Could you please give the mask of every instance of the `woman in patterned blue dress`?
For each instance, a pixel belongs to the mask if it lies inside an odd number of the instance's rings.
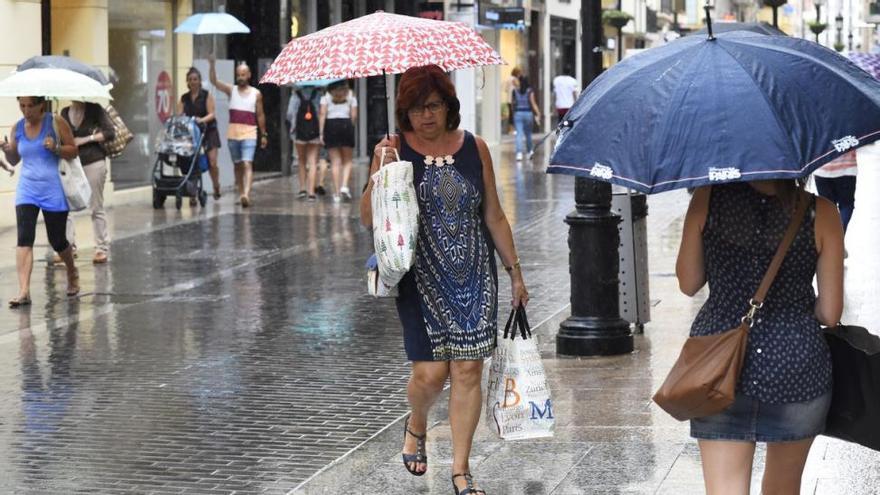
[[[691,420],[691,435],[698,439],[707,494],[749,494],[756,441],[768,444],[762,494],[800,494],[801,475],[814,437],[822,432],[831,398],[831,360],[820,325],[833,326],[839,321],[843,306],[843,231],[837,209],[831,202],[805,193],[792,181],[759,181],[702,188],[695,191],[686,217],[676,270],[682,292],[692,296],[708,282],[709,296],[690,328],[692,337],[717,333],[737,326],[778,247],[798,201],[808,201],[807,213],[748,335],[746,354],[733,405],[721,413]],[[812,287],[816,276],[819,297]]]
[[[484,493],[473,482],[468,461],[474,432],[479,420],[482,402],[480,389],[483,362],[494,350],[497,325],[497,274],[495,260],[496,249],[511,280],[513,306],[526,305],[528,300],[510,226],[500,204],[496,189],[492,161],[486,144],[480,137],[458,129],[460,104],[448,75],[435,65],[409,69],[401,78],[397,103],[396,118],[401,134],[384,139],[376,146],[370,174],[377,170],[384,149],[386,161],[393,161],[391,147],[398,148],[401,160],[413,162],[415,184],[420,211],[415,265],[399,284],[398,311],[403,327],[406,352],[413,365],[407,392],[412,411],[405,426],[403,454],[404,465],[413,475],[422,476],[428,467],[424,444],[428,412],[442,390],[447,378],[451,380],[449,412],[453,445],[453,483],[456,494],[465,495]],[[365,226],[372,223],[369,186],[361,200],[361,216]]]

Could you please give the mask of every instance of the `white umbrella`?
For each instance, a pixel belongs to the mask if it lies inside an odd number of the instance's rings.
[[[191,16],[182,22],[173,32],[178,33],[201,34],[218,34],[251,33],[250,29],[244,24],[232,15],[224,13],[199,13]]]
[[[14,73],[0,81],[0,97],[42,96],[47,98],[86,101],[102,104],[112,99],[110,92],[112,84],[103,85],[89,77],[66,69],[44,68],[36,68]]]

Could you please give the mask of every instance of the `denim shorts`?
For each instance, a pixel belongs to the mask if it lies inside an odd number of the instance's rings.
[[[228,140],[228,145],[233,163],[248,162],[253,162],[257,144],[256,139],[238,140],[233,140]]]
[[[780,404],[765,403],[738,393],[734,402],[726,411],[710,416],[691,420],[691,436],[698,439],[709,440],[723,440],[757,442],[786,442],[804,440],[823,433],[827,414],[831,404],[831,391],[809,401]]]

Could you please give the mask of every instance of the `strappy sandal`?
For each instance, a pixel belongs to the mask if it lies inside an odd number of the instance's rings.
[[[29,296],[19,297],[9,300],[8,304],[10,308],[16,308],[24,306],[28,306],[31,304],[31,300]]]
[[[427,471],[427,467],[428,459],[426,453],[426,433],[420,435],[413,432],[408,428],[408,423],[409,417],[405,420],[404,443],[406,439],[406,434],[409,434],[415,438],[417,442],[416,453],[411,454],[401,453],[404,467],[414,476],[423,476]],[[414,464],[425,464],[426,467],[424,471],[418,471],[414,468],[409,467],[411,463]]]
[[[473,478],[470,472],[464,472],[466,473],[454,474],[452,477],[452,481],[455,495],[486,495],[485,491],[481,489],[474,489]],[[455,484],[455,477],[464,477],[467,483],[467,487],[460,491]]]

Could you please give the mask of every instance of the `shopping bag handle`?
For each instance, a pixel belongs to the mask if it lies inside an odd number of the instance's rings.
[[[382,167],[386,165],[384,161],[385,159],[385,151],[389,148],[387,147],[383,147],[382,150],[382,155],[380,159],[380,164],[379,168],[381,169]],[[400,157],[398,151],[396,147],[391,147],[391,148],[394,152],[396,159],[396,161],[400,162]]]
[[[525,340],[532,337],[532,335],[524,307],[520,306],[519,307],[512,309],[504,328],[504,339],[515,340],[518,330],[523,340]]]

